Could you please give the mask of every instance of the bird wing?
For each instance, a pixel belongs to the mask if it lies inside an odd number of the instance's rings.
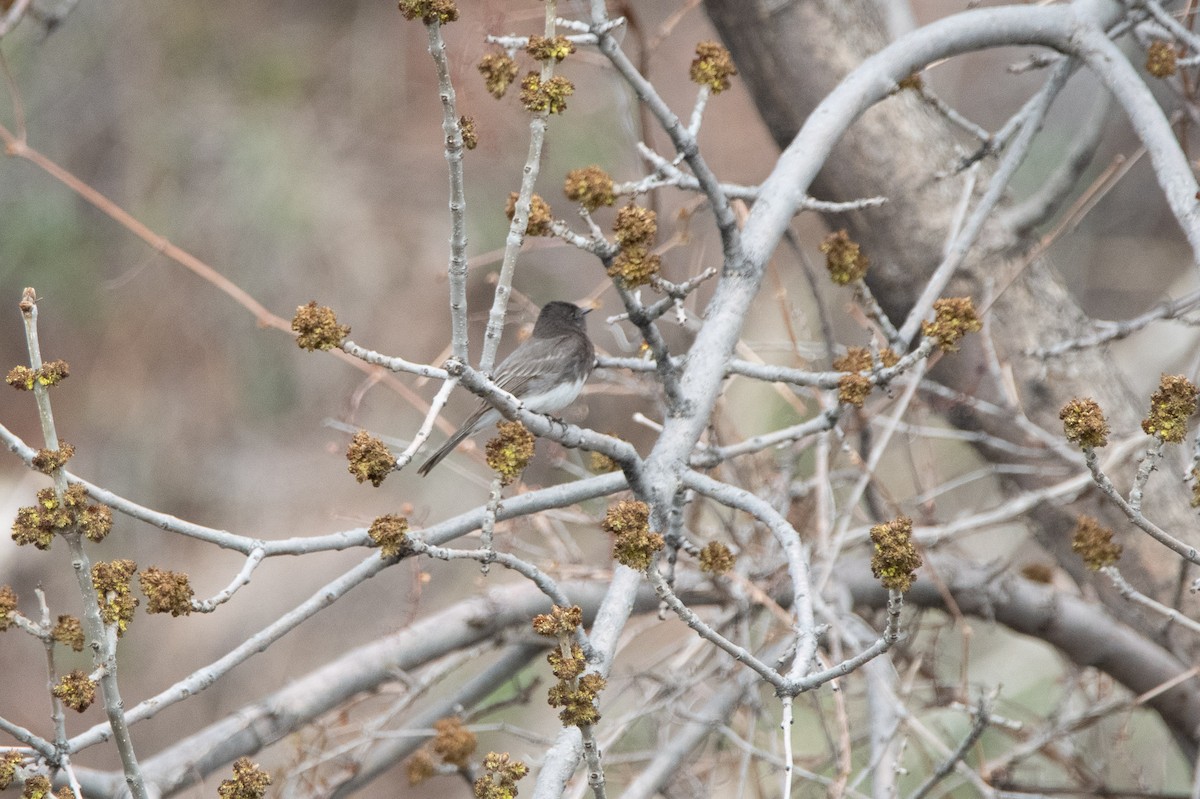
[[[563,347],[578,347],[577,337],[567,336],[560,336],[551,338],[532,338],[527,340],[499,365],[493,381],[501,388],[519,398],[528,393],[529,385],[535,381],[556,382],[562,378],[561,362],[563,357]]]

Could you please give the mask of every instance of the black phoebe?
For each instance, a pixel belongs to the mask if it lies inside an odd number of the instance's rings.
[[[555,301],[548,303],[541,309],[530,338],[518,346],[495,370],[493,380],[497,386],[514,395],[528,410],[539,413],[549,413],[566,407],[578,396],[594,365],[594,347],[587,334],[585,316],[590,311],[567,302]],[[482,403],[455,433],[419,468],[418,473],[423,477],[470,435],[501,418],[501,414],[487,402]]]

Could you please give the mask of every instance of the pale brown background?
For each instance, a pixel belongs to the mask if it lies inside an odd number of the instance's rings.
[[[434,75],[421,25],[404,21],[391,1],[168,3],[82,0],[63,26],[47,38],[28,21],[2,44],[28,117],[29,142],[173,242],[208,262],[282,317],[312,298],[333,307],[362,345],[418,361],[440,360],[448,341],[446,172]],[[421,418],[404,400],[380,385],[364,390],[363,374],[328,357],[299,351],[287,335],[257,328],[251,315],[215,289],[161,256],[27,162],[0,159],[0,360],[6,369],[26,359],[17,302],[24,285],[39,290],[43,355],[70,361],[72,377],[52,395],[60,435],[79,448],[71,469],[132,499],[200,523],[269,539],[363,527],[376,515],[406,508],[417,524],[481,503],[487,489],[454,469],[482,472],[470,454],[460,453],[427,482],[406,471],[376,489],[357,485],[345,471],[345,435],[322,424],[331,417],[404,439]],[[374,580],[186,705],[134,729],[135,743],[147,753],[353,645],[480,585],[476,567],[438,565],[433,582],[418,588],[415,568],[407,564]],[[527,119],[511,96],[497,103],[474,70],[487,32],[530,32],[541,27],[541,3],[464,3],[464,19],[446,31],[461,111],[476,118],[481,146],[466,157],[475,357],[496,260],[505,233],[504,198],[516,186],[526,149]],[[1142,166],[1082,226],[1052,250],[1089,310],[1107,315],[1133,314],[1160,298],[1189,259]],[[364,555],[354,552],[267,563],[244,593],[220,614],[177,619],[140,615],[122,650],[127,703],[132,704],[222,654]],[[539,191],[565,216],[560,180],[568,169],[598,162],[620,180],[640,176],[631,96],[593,55],[583,51],[562,68],[578,87],[565,118],[552,119]],[[519,266],[513,318],[528,322],[537,303],[600,294],[602,308],[590,318],[599,348],[627,355],[602,320],[618,307],[594,258],[540,240]],[[738,82],[709,105],[701,142],[723,181],[753,183],[766,175],[776,153]],[[1002,71],[1021,55],[1014,51],[971,58],[930,71],[930,85],[983,126],[999,125],[1038,80]],[[241,560],[119,518],[113,535],[96,554],[188,571],[201,596],[223,588]],[[0,641],[0,715],[44,733],[48,706],[40,645],[11,630]],[[15,586],[28,613],[38,584],[50,594],[53,612],[78,612],[65,548],[18,550],[5,534],[0,537],[0,582]],[[650,75],[678,114],[689,114],[695,90],[684,78],[695,42],[713,36],[701,12],[693,9],[650,58]],[[652,434],[628,420],[632,411],[657,412],[623,381],[596,380],[577,419],[645,445]],[[1033,176],[1048,169],[1094,98],[1077,80],[1027,169]],[[719,261],[720,248],[702,212],[690,222],[691,242],[665,257],[667,276],[679,280]],[[1174,328],[1162,339],[1123,346],[1146,381],[1173,365],[1191,337]],[[0,517],[7,523],[46,481],[10,458],[0,458]],[[31,396],[0,390],[0,421],[35,446],[40,437]],[[768,295],[747,336],[769,350],[782,331],[775,302]],[[679,4],[657,0],[636,5],[651,33]],[[1117,125],[1098,162],[1132,149],[1124,125]],[[562,480],[550,463],[561,451],[544,445],[535,479]],[[960,9],[965,3],[915,3],[922,21]],[[799,221],[808,258],[815,260],[819,220]],[[680,197],[662,194],[663,238],[670,234]],[[459,396],[447,414],[462,419],[472,400]],[[793,256],[780,254],[781,266],[799,288]],[[0,118],[12,126],[12,98],[2,96]],[[386,780],[363,795],[396,796]],[[114,766],[109,749],[86,765]],[[584,540],[580,551],[605,552],[602,543]]]

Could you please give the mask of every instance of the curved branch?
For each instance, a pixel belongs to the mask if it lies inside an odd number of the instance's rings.
[[[930,563],[962,613],[997,621],[1015,632],[1034,637],[1054,646],[1079,667],[1092,667],[1107,673],[1136,695],[1149,693],[1189,672],[1189,667],[1139,632],[1119,622],[1105,608],[1080,597],[1063,593],[1047,585],[1009,574],[997,576],[994,570],[939,556]],[[1194,760],[1200,745],[1200,691],[1195,690],[1196,675],[1150,699],[1147,704],[1156,711],[1170,729],[1189,760]],[[886,607],[887,593],[871,576],[866,562],[845,562],[839,570],[855,602],[879,608]],[[909,605],[946,610],[946,596],[932,580],[918,580],[904,597]]]
[[[238,757],[252,753],[282,739],[362,691],[370,690],[392,679],[397,670],[412,670],[455,651],[499,638],[502,630],[527,627],[534,614],[546,612],[551,603],[537,587],[524,582],[462,601],[386,637],[357,648],[270,695],[243,708],[145,760],[144,769],[147,784],[158,788],[164,796],[184,789]],[[577,582],[562,584],[563,591],[583,610],[586,623],[597,615],[605,587],[599,583]],[[121,773],[80,770],[80,779],[87,796],[116,796],[124,787]],[[646,613],[658,605],[652,592],[644,588],[634,594],[629,607]],[[396,757],[402,756],[402,748],[392,751]]]

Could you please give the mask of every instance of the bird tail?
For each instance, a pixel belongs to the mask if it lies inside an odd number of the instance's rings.
[[[483,413],[479,413],[471,418],[419,467],[418,473],[421,477],[425,476],[447,456],[461,443],[478,429],[478,418]]]

